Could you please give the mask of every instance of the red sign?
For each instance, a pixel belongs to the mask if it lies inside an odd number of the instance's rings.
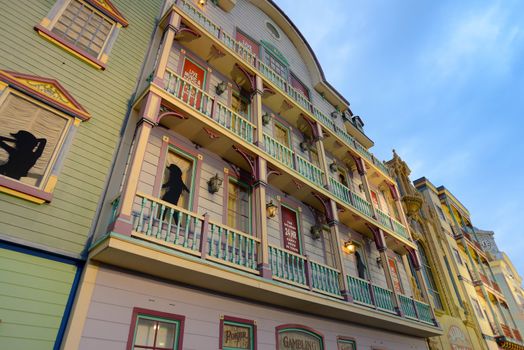
[[[291,73],[290,78],[292,87],[294,88],[301,93],[309,100],[309,92],[307,88],[293,75]]]
[[[259,47],[257,43],[250,39],[249,38],[238,31],[237,30],[236,36],[236,40],[251,51],[256,57],[259,57]]]
[[[195,88],[194,86],[203,89],[204,82],[205,78],[205,71],[200,67],[189,59],[185,59],[182,71],[182,76],[185,81],[190,83],[193,86],[191,86],[186,83],[183,88],[179,92],[179,97],[185,102],[192,106],[197,108],[200,106],[200,102],[202,98],[202,91]]]
[[[283,206],[281,207],[282,219],[282,224],[284,240],[284,248],[293,252],[300,254],[300,243],[298,233],[297,213],[289,208]]]
[[[402,293],[402,288],[396,263],[395,259],[389,257],[388,260],[391,272],[392,272],[392,276],[394,288],[397,293]]]

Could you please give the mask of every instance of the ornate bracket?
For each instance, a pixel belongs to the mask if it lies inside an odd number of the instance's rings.
[[[251,156],[239,148],[237,146],[233,145],[233,149],[237,152],[245,159],[249,166],[251,171],[251,175],[254,181],[255,180],[259,180],[258,178],[258,174],[256,164],[256,160]]]
[[[365,175],[366,171],[365,170],[365,166],[363,162],[361,157],[356,156],[353,154],[349,152],[351,156],[356,164],[357,170],[360,176],[361,176]]]
[[[194,30],[186,26],[180,26],[182,27],[176,29],[175,32],[175,38],[176,40],[183,39],[186,33],[190,34],[190,35],[194,36],[194,38],[190,38],[187,40],[193,40],[201,37],[201,34],[200,34]]]
[[[410,247],[406,247],[408,246],[405,247],[408,253],[410,259],[413,266],[417,271],[421,269],[421,266],[419,257],[416,250]]]
[[[273,170],[272,169],[268,171],[267,174],[268,179],[270,177],[268,176],[275,175],[279,176],[282,174],[279,171]]]
[[[187,120],[188,118],[188,117],[183,115],[180,113],[174,111],[168,110],[170,109],[166,109],[163,111],[161,110],[162,113],[159,114],[157,118],[157,123],[159,122],[165,117],[171,116],[182,120]]]
[[[205,61],[209,63],[211,61],[215,59],[221,58],[225,56],[225,52],[224,52],[218,48],[214,45],[211,46],[210,54],[207,60]]]
[[[219,134],[215,132],[211,129],[204,127],[203,129],[206,133],[210,139],[216,139],[220,138],[220,134]]]
[[[320,127],[319,129],[318,126],[316,122],[312,121],[307,117],[303,114],[302,113],[300,114],[310,127],[311,128],[314,139],[315,143],[323,138],[322,132]]]
[[[250,89],[251,91],[255,91],[256,89],[256,78],[254,74],[252,74],[240,65],[237,63],[235,63],[235,67],[239,69],[245,76],[248,80],[250,84]]]
[[[312,195],[321,202],[322,205],[326,214],[327,221],[330,226],[335,223],[334,217],[334,213],[333,213],[328,199],[322,196],[317,193],[312,192]]]
[[[377,227],[368,223],[366,223],[366,225],[370,230],[373,233],[374,239],[375,244],[378,251],[381,252],[385,251],[387,248],[385,240],[385,238],[382,231]]]
[[[388,186],[392,197],[394,201],[398,201],[399,199],[398,193],[396,188],[394,184],[390,183],[385,181],[387,186]]]
[[[274,90],[269,87],[265,86],[263,86],[263,91],[261,92],[265,95],[266,94],[274,95],[276,94]]]

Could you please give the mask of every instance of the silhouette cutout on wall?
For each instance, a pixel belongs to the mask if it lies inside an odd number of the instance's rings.
[[[169,172],[168,180],[161,187],[167,189],[161,199],[172,204],[177,205],[183,190],[189,193],[188,187],[183,183],[182,176],[182,172],[180,168],[174,164],[170,164],[167,168]],[[178,222],[179,212],[174,212],[174,220],[177,225]]]
[[[27,176],[30,169],[34,166],[36,162],[41,156],[45,147],[47,140],[44,138],[37,139],[33,134],[25,130],[20,130],[16,133],[9,133],[14,138],[11,138],[0,136],[0,147],[8,153],[8,161],[0,166],[0,174],[19,180],[23,177]],[[13,147],[8,143],[14,143]]]
[[[357,268],[359,278],[364,279],[366,279],[366,270],[367,268],[362,259],[358,251],[355,253]]]

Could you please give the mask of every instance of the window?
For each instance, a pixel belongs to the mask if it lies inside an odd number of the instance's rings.
[[[141,349],[158,350],[181,350],[183,342],[183,332],[185,317],[183,316],[150,310],[135,308],[132,316],[130,332],[128,338],[127,350],[137,350]]]
[[[280,76],[286,79],[287,79],[287,67],[279,60],[274,56],[266,51],[264,56],[264,60],[267,65],[272,69]]]
[[[463,265],[462,259],[460,257],[459,251],[455,248],[453,248],[453,252],[456,260],[458,264]]]
[[[191,194],[193,187],[193,180],[195,172],[196,161],[193,157],[179,149],[172,148],[168,150],[166,158],[162,184],[160,195],[161,199],[179,207],[190,210],[192,207],[193,196]]]
[[[291,143],[290,140],[290,133],[288,128],[277,122],[275,122],[274,127],[274,136],[277,141],[283,145],[289,148]]]
[[[250,218],[251,206],[251,191],[248,185],[235,179],[230,178],[228,185],[227,219],[227,225],[245,233],[251,233],[251,222]]]
[[[426,281],[427,287],[433,299],[436,308],[443,310],[443,307],[439,292],[438,292],[435,280],[432,271],[430,264],[425,251],[422,245],[417,241],[418,250],[420,255],[423,275]]]
[[[355,267],[359,278],[364,279],[369,279],[369,277],[367,265],[367,261],[365,251],[362,247],[361,245],[356,245],[356,250],[354,254],[355,260]]]
[[[479,318],[484,319],[484,315],[481,308],[479,303],[477,299],[473,298],[471,298],[476,313]]]
[[[395,290],[395,292],[403,294],[403,289],[401,281],[397,263],[395,258],[391,257],[388,257],[388,264],[391,272],[393,285]]]
[[[73,0],[58,0],[47,17],[42,20],[40,24],[35,27],[39,34],[69,51],[98,68],[104,69],[107,62],[109,52],[114,41],[119,28],[127,26],[127,22],[109,0],[101,1]]]
[[[356,350],[356,342],[355,340],[351,338],[341,337],[337,337],[337,349],[340,350]]]
[[[309,91],[303,83],[297,78],[296,78],[294,74],[290,74],[290,81],[293,88],[294,88],[303,95],[309,100],[310,98]]]
[[[257,340],[256,339],[256,325],[254,321],[233,317],[225,316],[221,319],[220,326],[220,338],[219,349],[226,350],[252,350],[256,349]]]
[[[68,145],[76,127],[80,121],[89,119],[89,115],[65,90],[59,83],[54,80],[12,72],[0,71],[0,188],[7,188],[6,192],[39,203],[43,203],[51,200],[53,188],[56,183],[60,162],[63,158],[63,151]]]
[[[275,39],[280,39],[280,34],[276,26],[269,22],[266,22],[266,27],[271,34]]]

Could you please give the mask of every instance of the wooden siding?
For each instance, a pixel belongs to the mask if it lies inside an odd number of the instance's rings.
[[[0,313],[2,321],[0,328],[0,342],[2,349],[11,349],[38,350],[53,349],[54,344],[75,275],[76,271],[76,266],[63,263],[5,249],[0,249]]]
[[[325,336],[325,349],[336,349],[336,336],[355,337],[359,349],[380,348],[386,345],[388,350],[402,350],[406,349],[419,350],[426,349],[425,340],[387,332],[351,324],[284,310],[254,303],[182,287],[117,270],[101,268],[98,275],[79,349],[84,350],[109,350],[124,349],[127,342],[133,306],[183,315],[186,317],[184,333],[184,350],[218,349],[218,341],[220,317],[226,315],[257,321],[258,350],[275,350],[275,328],[280,325],[290,323],[306,325],[320,332]]]
[[[0,68],[57,79],[92,115],[92,119],[80,125],[63,163],[52,202],[48,204],[38,205],[4,194],[0,194],[0,234],[46,246],[53,250],[62,251],[77,255],[83,250],[99,200],[103,190],[118,139],[121,126],[143,62],[155,24],[155,18],[159,16],[162,0],[142,1],[113,0],[114,5],[124,14],[130,23],[129,27],[121,29],[110,53],[107,69],[103,71],[98,70],[37,35],[33,29],[47,14],[56,1],[52,0],[41,1],[3,2],[0,17],[3,34],[0,38]]]

